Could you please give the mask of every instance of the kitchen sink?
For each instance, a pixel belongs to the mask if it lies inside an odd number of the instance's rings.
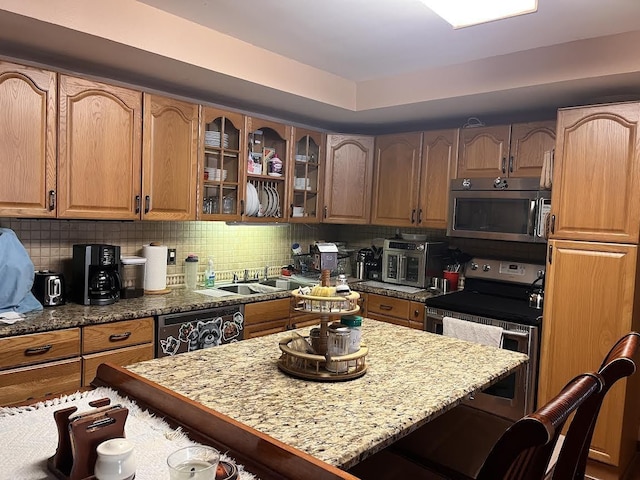
[[[216,287],[220,290],[226,291],[240,295],[254,295],[267,293],[280,291],[284,290],[271,285],[267,285],[259,283],[248,283],[246,284],[233,284]]]
[[[270,280],[265,280],[258,282],[262,285],[275,287],[281,289],[287,290],[291,290],[299,288],[299,287],[308,285],[308,283],[301,282],[291,279],[268,279]]]

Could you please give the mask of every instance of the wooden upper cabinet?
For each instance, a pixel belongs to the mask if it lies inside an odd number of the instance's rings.
[[[241,202],[237,201],[244,198],[246,185],[243,180],[243,174],[247,159],[245,144],[245,119],[244,115],[206,106],[201,109],[199,147],[201,166],[199,170],[197,203],[198,219],[209,220],[240,221],[241,217]]]
[[[458,150],[457,146],[458,136],[457,130],[428,131],[423,133],[423,141],[420,180],[420,198],[418,210],[418,226],[431,228],[446,229],[448,220],[450,179],[455,178],[456,161]]]
[[[142,94],[132,90],[60,74],[58,158],[58,218],[116,219],[136,219],[140,217],[138,209],[140,196],[141,158]]]
[[[144,93],[143,169],[143,219],[152,220],[196,220],[196,207],[199,113],[199,105],[161,96]]]
[[[41,217],[55,217],[56,171],[56,92],[57,86],[56,73],[0,61],[0,169],[3,173],[0,177],[0,216]]]
[[[630,331],[638,329],[638,314],[634,305],[634,296],[638,279],[637,260],[637,246],[607,243],[549,240],[550,251],[545,282],[544,323],[542,331],[538,405],[542,405],[554,396],[574,375],[597,370],[608,352],[617,340]],[[626,465],[637,448],[638,417],[635,413],[637,404],[637,392],[630,390],[627,381],[623,379],[608,393],[599,415],[591,446],[590,457],[611,465]]]
[[[546,151],[552,152],[555,145],[555,121],[542,121],[527,123],[497,126],[460,129],[457,178],[504,177],[540,177]]]
[[[510,125],[500,126],[468,128],[460,129],[459,147],[457,173],[457,178],[471,178],[507,176],[507,159],[509,151]]]
[[[320,223],[322,215],[322,195],[324,158],[326,135],[320,132],[299,128],[293,128],[293,157],[290,163],[289,184],[288,216],[291,223]]]
[[[561,109],[558,115],[558,134],[553,175],[552,216],[551,238],[626,243],[638,243],[640,224],[640,139],[639,135],[640,103],[622,103],[588,107]]]
[[[509,169],[509,177],[538,177],[541,175],[545,152],[551,152],[555,149],[556,135],[556,121],[537,122],[517,124],[513,124],[511,132],[510,153],[508,165]]]
[[[374,137],[342,135],[328,135],[325,174],[324,205],[323,222],[327,223],[352,224],[369,224],[370,217],[374,159]]]
[[[373,197],[371,216],[371,223],[378,225],[401,226],[416,226],[418,221],[419,179],[422,136],[420,132],[379,136],[375,138],[375,151]]]

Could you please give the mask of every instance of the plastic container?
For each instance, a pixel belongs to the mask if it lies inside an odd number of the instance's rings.
[[[191,290],[195,290],[197,285],[198,268],[199,260],[197,256],[193,254],[189,254],[185,261],[185,284],[187,289]]]
[[[346,326],[338,322],[334,322],[328,326],[328,335],[327,352],[329,357],[345,355],[349,353],[350,329]],[[332,372],[337,373],[347,372],[348,368],[348,361],[326,361],[326,369]]]
[[[215,288],[215,279],[216,275],[215,274],[213,257],[209,257],[208,259],[206,272],[205,273],[205,288]]]
[[[361,335],[362,317],[355,315],[346,315],[341,317],[341,323],[349,328],[350,332],[349,342],[348,353],[355,353],[359,351],[361,346]],[[349,366],[355,366],[356,362],[355,361],[349,361]]]
[[[134,256],[121,257],[122,268],[121,273],[122,280],[120,296],[124,299],[140,297],[144,295],[144,288],[145,274],[147,258]]]

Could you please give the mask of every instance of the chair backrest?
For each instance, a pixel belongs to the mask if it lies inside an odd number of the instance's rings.
[[[640,345],[640,334],[636,332],[631,332],[623,337],[613,346],[600,367],[598,374],[603,378],[604,384],[602,390],[588,399],[577,411],[569,427],[553,471],[552,479],[563,480],[584,479],[587,458],[598,415],[607,392],[617,381],[634,373],[636,369],[636,365],[633,359]]]
[[[512,425],[495,444],[477,475],[476,480],[540,480],[544,477],[546,469],[561,430],[569,416],[590,397],[601,390],[604,382],[599,375],[586,373],[578,376],[568,383],[557,396],[533,413],[522,418]]]

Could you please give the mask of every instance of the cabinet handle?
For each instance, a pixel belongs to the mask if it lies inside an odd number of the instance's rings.
[[[324,214],[323,214],[325,219],[327,218],[328,214],[328,208],[325,204],[324,209]]]
[[[115,342],[116,341],[122,341],[127,339],[131,336],[131,332],[127,332],[129,331],[119,334],[113,334],[109,336],[109,341]]]
[[[549,245],[548,250],[548,259],[550,265],[552,262],[552,245]]]
[[[418,212],[419,212],[418,215],[418,224],[421,224],[422,222],[422,209],[420,208]]]
[[[141,198],[140,195],[136,195],[135,199],[136,205],[135,209],[135,213],[138,214],[140,213],[141,202]]]
[[[290,205],[290,217],[293,217],[293,208],[294,206],[292,202]]]
[[[510,156],[509,159],[509,172],[512,173],[513,173],[513,156]]]
[[[52,345],[50,344],[49,344],[37,347],[27,348],[24,353],[27,356],[37,355],[46,353],[52,349]]]
[[[53,211],[55,209],[56,199],[56,193],[54,190],[50,190],[49,193],[49,202],[48,209],[49,211]]]
[[[244,215],[245,211],[244,206],[244,200],[243,198],[240,202],[241,207],[240,214],[241,216]]]
[[[393,307],[388,305],[382,304],[381,303],[380,308],[381,310],[390,311],[394,308]]]
[[[415,217],[416,209],[412,209],[411,216],[411,222],[412,224],[415,223]]]
[[[503,157],[502,160],[502,167],[501,169],[503,174],[506,174],[506,157]]]
[[[415,309],[417,310],[414,310],[414,317],[418,317],[420,314],[419,310]]]
[[[147,195],[145,197],[145,208],[144,212],[145,214],[149,213],[150,207],[150,197],[151,196]]]
[[[551,224],[550,228],[552,234],[553,233],[555,232],[555,219],[556,219],[555,215],[552,215],[551,218]]]

